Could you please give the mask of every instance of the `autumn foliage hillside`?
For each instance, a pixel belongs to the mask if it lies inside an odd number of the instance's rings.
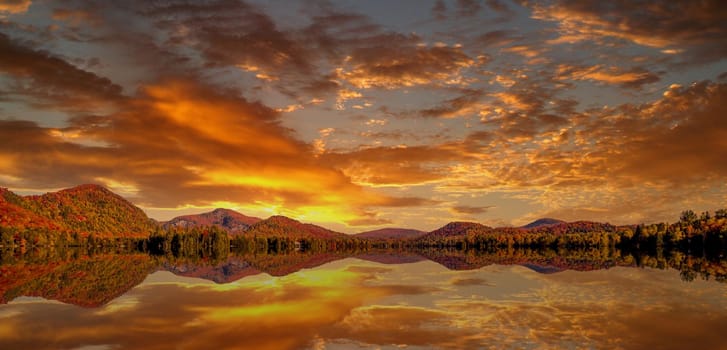
[[[26,202],[24,198],[19,196],[4,188],[0,188],[0,227],[10,227],[23,229],[28,228],[48,228],[54,230],[62,229],[62,227],[48,218],[43,217],[20,206]]]
[[[250,217],[229,209],[219,208],[207,213],[191,215],[187,215],[176,217],[162,224],[164,228],[187,228],[210,226],[217,226],[232,234],[239,234],[245,231],[252,225],[262,220],[256,217]]]
[[[0,304],[4,304],[20,296],[37,296],[43,298],[86,307],[97,307],[105,304],[123,294],[143,281],[156,267],[148,254],[134,254],[116,255],[100,254],[91,256],[81,256],[77,258],[67,258],[38,262],[20,260],[14,264],[0,264]]]
[[[409,239],[418,237],[427,233],[425,232],[413,229],[397,228],[384,228],[381,229],[363,232],[353,235],[353,236],[357,238],[370,239]]]
[[[271,236],[293,238],[328,238],[333,239],[347,237],[342,233],[333,231],[311,224],[305,224],[295,220],[282,216],[274,216],[254,224],[249,228],[245,235],[250,236],[263,236],[261,237]]]
[[[543,218],[536,220],[526,225],[522,226],[522,228],[529,229],[545,226],[547,226],[564,223],[564,221],[556,219],[550,218]]]
[[[92,234],[102,237],[146,237],[157,225],[153,220],[149,219],[143,211],[120,196],[101,186],[95,185],[82,185],[76,187],[46,194],[21,197],[5,189],[0,190],[0,227],[19,229],[42,228],[57,231],[74,232],[84,234]]]
[[[492,228],[478,223],[470,222],[451,222],[442,227],[427,234],[420,238],[424,240],[431,239],[436,239],[444,237],[460,236],[470,234],[491,232]]]

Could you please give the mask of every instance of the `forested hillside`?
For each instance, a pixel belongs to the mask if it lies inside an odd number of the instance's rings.
[[[2,237],[1,245],[8,245],[10,241],[39,245],[55,242],[77,242],[90,236],[97,238],[146,238],[159,225],[153,220],[148,218],[143,211],[122,197],[101,186],[95,185],[82,185],[76,187],[41,195],[19,196],[6,189],[0,189],[0,233]]]

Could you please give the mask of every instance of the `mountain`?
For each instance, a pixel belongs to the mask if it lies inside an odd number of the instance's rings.
[[[420,237],[419,239],[435,239],[445,237],[451,237],[465,235],[469,233],[480,233],[491,232],[493,228],[478,223],[470,222],[451,222],[446,225],[436,230],[430,232]]]
[[[156,222],[148,218],[143,211],[122,197],[99,185],[86,184],[56,192],[52,192],[41,195],[19,196],[7,190],[1,190],[0,195],[1,199],[0,208],[4,214],[0,226],[19,228],[43,227],[53,230],[68,231],[117,237],[146,237],[157,226]]]
[[[592,233],[593,232],[616,232],[617,227],[608,223],[604,223],[588,221],[576,221],[574,222],[560,222],[552,224],[536,226],[528,229],[527,230],[532,233],[542,233],[558,235],[567,234]]]
[[[327,239],[346,238],[345,234],[329,230],[325,228],[311,224],[307,224],[282,216],[273,216],[269,218],[258,222],[250,226],[244,235],[269,236],[280,236],[292,238],[320,238]]]
[[[229,209],[218,208],[210,212],[192,215],[187,215],[176,217],[162,224],[164,228],[180,227],[181,228],[189,228],[203,226],[216,226],[222,228],[232,234],[238,234],[247,230],[252,225],[262,220],[256,217],[250,217]]]
[[[375,230],[358,233],[353,235],[353,237],[368,239],[405,239],[416,238],[425,234],[426,232],[413,229],[397,228],[385,228],[381,229]]]
[[[526,225],[522,226],[522,228],[529,229],[538,227],[554,225],[562,223],[566,223],[564,221],[556,219],[548,218],[542,218],[537,220],[536,220]]]
[[[9,227],[21,229],[32,228],[46,228],[52,230],[59,230],[63,228],[57,223],[45,217],[39,215],[21,206],[25,203],[25,199],[4,188],[0,188],[0,227]]]

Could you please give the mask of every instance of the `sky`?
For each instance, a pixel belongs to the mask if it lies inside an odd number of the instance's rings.
[[[727,205],[727,5],[722,1],[512,1],[506,0],[402,1],[64,1],[0,0],[0,186],[25,194],[48,192],[85,183],[99,183],[122,195],[159,221],[224,206],[252,216],[283,215],[350,233],[391,226],[433,230],[451,221],[474,221],[493,226],[521,225],[541,217],[626,224],[676,220],[682,210],[716,210]]]

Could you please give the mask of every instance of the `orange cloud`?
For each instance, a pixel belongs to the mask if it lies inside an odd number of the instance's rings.
[[[16,14],[22,13],[26,12],[32,3],[32,0],[2,0],[0,3],[0,17],[2,17],[3,13]]]
[[[355,183],[373,185],[408,185],[424,183],[441,179],[447,176],[446,168],[442,167],[442,163],[453,162],[465,159],[466,155],[461,154],[456,150],[442,146],[380,147],[363,149],[346,153],[325,153],[322,158],[324,162],[342,170],[346,175],[350,176]]]
[[[600,41],[605,38],[615,38],[650,47],[663,48],[688,49],[690,55],[689,59],[696,62],[704,62],[720,60],[726,54],[724,32],[723,4],[718,0],[695,2],[681,2],[677,3],[665,2],[655,3],[648,6],[632,2],[573,1],[563,0],[547,5],[536,2],[527,5],[533,8],[533,18],[558,22],[560,37],[549,42],[553,44],[570,43],[586,41]]]
[[[613,84],[628,88],[633,88],[640,89],[643,85],[660,81],[657,75],[646,70],[637,68],[629,70],[621,69],[617,67],[606,67],[602,65],[598,65],[590,67],[578,67],[566,65],[559,65],[557,72],[559,78],[565,80],[590,80],[609,84]]]
[[[493,207],[489,206],[483,206],[485,207],[477,206],[455,206],[451,208],[451,211],[456,214],[469,214],[471,215],[482,214],[486,213],[489,209]]]
[[[52,15],[52,19],[59,21],[63,21],[67,22],[74,27],[78,27],[82,24],[86,23],[94,27],[99,27],[102,21],[101,18],[97,16],[94,12],[85,10],[59,9],[54,9]]]
[[[598,220],[607,217],[618,223],[635,222],[656,218],[673,220],[680,207],[696,207],[707,209],[725,195],[727,191],[720,179],[727,176],[727,170],[724,166],[726,130],[720,118],[725,114],[727,90],[724,84],[701,82],[688,87],[673,86],[665,92],[663,98],[653,102],[635,106],[631,105],[591,112],[573,119],[573,124],[565,124],[556,142],[548,141],[535,133],[532,139],[525,144],[532,147],[520,152],[502,152],[503,156],[486,165],[470,168],[468,174],[484,174],[479,181],[474,177],[460,182],[490,184],[488,188],[544,190],[538,199],[547,209],[532,216],[552,215],[568,219],[587,218]],[[699,198],[692,197],[696,192],[701,193]],[[648,203],[663,203],[657,207]],[[528,199],[538,198],[531,194]]]
[[[367,206],[417,205],[417,201],[405,198],[393,198],[364,190],[335,168],[320,165],[314,156],[312,147],[294,138],[291,131],[279,125],[277,112],[257,103],[252,103],[231,94],[188,82],[176,80],[145,87],[136,98],[129,100],[122,111],[108,118],[78,118],[63,132],[77,134],[80,138],[100,141],[102,145],[86,146],[28,122],[2,122],[3,141],[0,145],[0,153],[9,167],[3,167],[3,173],[24,178],[25,186],[64,186],[103,179],[132,186],[138,194],[136,201],[147,206],[161,207],[210,204],[225,201],[259,210],[271,207],[285,208],[285,214],[315,222],[338,222],[356,219]],[[17,166],[16,160],[25,165]]]
[[[506,48],[502,49],[502,51],[506,52],[515,53],[523,56],[527,58],[534,58],[540,55],[540,50],[524,45],[515,45],[517,46],[513,46]]]
[[[0,32],[0,50],[3,54],[0,58],[0,71],[6,74],[17,83],[8,98],[21,100],[28,99],[30,104],[47,108],[80,111],[86,111],[111,106],[123,99],[122,88],[108,79],[78,68],[62,59],[46,52],[29,47],[20,42]]]
[[[373,88],[394,89],[394,88],[433,84],[444,85],[467,85],[462,75],[462,70],[475,65],[475,61],[468,56],[460,47],[437,45],[429,47],[417,44],[414,37],[391,36],[385,45],[379,44],[375,46],[355,48],[350,55],[350,59],[346,63],[349,68],[342,68],[339,74],[339,78],[358,88],[366,89]]]
[[[469,91],[458,97],[444,101],[440,104],[432,108],[422,110],[419,112],[422,116],[429,117],[452,118],[471,115],[479,115],[484,106],[480,100],[483,94],[479,91],[475,90],[473,91]]]

